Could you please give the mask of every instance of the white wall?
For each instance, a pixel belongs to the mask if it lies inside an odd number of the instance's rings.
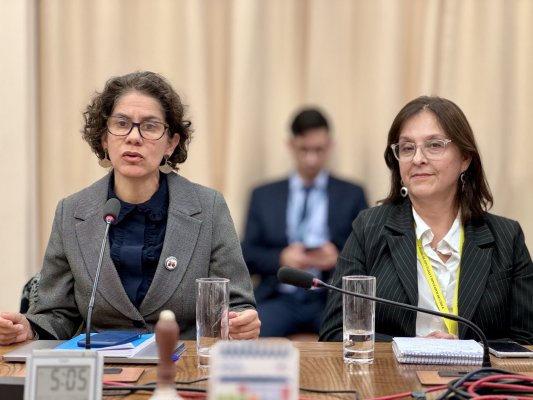
[[[37,189],[35,175],[36,127],[36,54],[36,0],[0,0],[0,25],[3,33],[0,37],[0,52],[2,59],[2,66],[0,70],[0,95],[2,99],[0,110],[0,180],[2,187],[0,194],[0,310],[5,311],[18,310],[23,283],[40,267],[36,252],[37,238],[35,226]]]

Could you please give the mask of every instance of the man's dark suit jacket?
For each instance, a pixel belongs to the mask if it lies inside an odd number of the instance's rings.
[[[477,324],[489,339],[509,338],[524,344],[533,344],[533,264],[525,244],[523,232],[517,222],[487,213],[484,221],[477,224],[468,224],[464,227],[465,237],[460,265],[459,290],[459,315]],[[368,275],[376,277],[376,296],[413,305],[418,303],[416,240],[411,202],[406,200],[399,205],[382,205],[362,212],[353,224],[353,230],[338,260],[332,283],[340,288],[342,275]],[[376,304],[375,324],[376,328],[376,340],[386,340],[393,336],[415,336],[416,326],[416,313],[388,305]],[[320,337],[324,341],[342,341],[342,295],[330,291]],[[469,328],[459,323],[459,337],[478,339]]]
[[[255,292],[257,301],[259,302],[275,294],[278,283],[276,276],[279,266],[280,252],[288,245],[287,230],[287,207],[289,192],[289,181],[286,179],[258,187],[252,192],[244,239],[242,243],[243,254],[251,274],[260,275],[261,281]],[[351,231],[351,224],[361,210],[367,208],[367,203],[362,188],[349,182],[338,179],[330,175],[327,188],[329,209],[328,214],[328,225],[330,233],[330,241],[340,250],[343,246]]]

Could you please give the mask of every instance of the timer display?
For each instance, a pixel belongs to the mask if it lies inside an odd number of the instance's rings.
[[[91,366],[70,366],[41,366],[37,368],[36,375],[36,400],[84,400],[89,398],[90,387],[89,386]]]
[[[24,400],[100,400],[102,396],[103,356],[95,351],[78,350],[74,351],[56,350],[34,350],[27,362],[26,377],[24,396]]]

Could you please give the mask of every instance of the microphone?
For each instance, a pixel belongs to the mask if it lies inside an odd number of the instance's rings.
[[[481,340],[483,348],[483,360],[482,367],[491,367],[488,342],[485,335],[479,327],[471,321],[457,315],[444,313],[386,299],[362,294],[354,292],[347,291],[325,283],[306,271],[288,267],[282,267],[278,270],[277,277],[280,282],[307,289],[322,287],[342,293],[384,304],[386,304],[401,308],[433,315],[457,321],[466,325],[472,329]]]
[[[106,224],[106,227],[103,240],[101,246],[99,258],[91,295],[88,308],[86,326],[85,350],[90,350],[91,348],[90,340],[91,320],[95,299],[97,289],[102,265],[103,257],[107,241],[110,225],[115,223],[120,211],[121,206],[119,200],[115,198],[111,198],[105,203],[104,210],[104,220]]]

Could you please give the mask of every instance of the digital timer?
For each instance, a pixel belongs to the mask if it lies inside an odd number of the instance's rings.
[[[24,400],[93,400],[102,399],[103,356],[95,351],[34,350],[27,362]]]

